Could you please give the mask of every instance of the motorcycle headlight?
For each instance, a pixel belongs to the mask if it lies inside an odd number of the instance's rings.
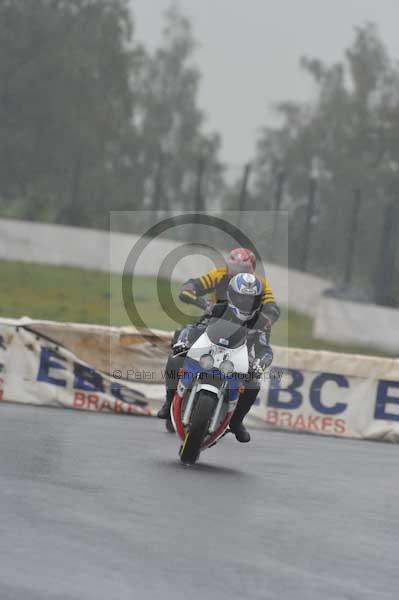
[[[212,355],[208,354],[204,354],[200,359],[200,366],[205,370],[209,370],[213,368],[214,364],[214,359]]]
[[[219,369],[223,375],[228,376],[234,373],[234,365],[232,361],[228,360],[225,360],[220,364]]]

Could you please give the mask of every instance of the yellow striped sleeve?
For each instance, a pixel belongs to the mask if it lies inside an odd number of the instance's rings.
[[[260,280],[263,286],[262,304],[273,303],[275,303],[275,300],[273,292],[269,284],[265,278],[259,277]]]
[[[181,295],[189,298],[194,301],[198,299],[197,298],[196,294],[187,290],[183,290],[181,293]]]
[[[211,271],[200,277],[200,281],[202,286],[204,290],[210,291],[214,290],[219,281],[223,278],[227,271],[226,268],[221,268],[215,269]]]
[[[205,280],[206,278],[208,288],[212,288],[213,286],[213,282],[209,274],[206,274],[205,276]]]
[[[204,289],[207,289],[209,286],[209,284],[207,280],[207,276],[205,275],[204,275],[200,277],[200,281],[201,285]]]

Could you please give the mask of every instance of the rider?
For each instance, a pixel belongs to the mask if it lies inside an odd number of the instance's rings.
[[[240,273],[250,273],[255,274],[256,266],[256,258],[254,254],[251,250],[244,248],[236,248],[231,251],[227,259],[225,266],[212,270],[198,278],[190,279],[182,285],[181,291],[179,297],[181,301],[190,304],[194,304],[208,312],[210,302],[205,300],[204,296],[211,293],[211,300],[213,304],[226,299],[227,287],[231,278]],[[262,304],[267,305],[271,308],[271,304],[275,304],[273,293],[267,281],[263,278],[259,277],[264,288],[264,295],[262,299]]]
[[[231,251],[227,259],[225,266],[212,270],[198,278],[190,279],[183,284],[178,298],[183,302],[195,305],[205,311],[205,315],[202,317],[201,322],[206,322],[214,304],[222,301],[226,301],[228,284],[233,277],[240,273],[250,273],[255,274],[256,264],[256,258],[254,254],[251,250],[244,248],[236,248]],[[267,280],[257,274],[257,276],[263,287],[263,291],[261,303],[261,311],[264,316],[265,323],[262,329],[265,329],[270,341],[271,327],[278,319],[280,315],[280,311],[275,301],[273,292]],[[173,346],[183,328],[179,328],[175,333],[172,343]],[[207,294],[211,294],[211,301],[204,298]]]
[[[248,345],[253,354],[251,376],[247,378],[244,391],[241,395],[229,428],[234,432],[238,441],[245,442],[250,441],[250,436],[242,422],[257,397],[260,385],[259,380],[264,370],[271,364],[273,356],[270,344],[271,327],[279,317],[280,311],[274,299],[273,292],[265,279],[253,275],[257,261],[251,251],[244,249],[236,249],[231,252],[226,267],[214,270],[197,279],[191,279],[183,285],[180,298],[197,305],[197,300],[205,300],[201,296],[213,290],[217,302],[197,326],[191,326],[177,331],[172,343],[172,353],[169,358],[166,369],[166,401],[158,413],[159,418],[168,418],[177,383],[175,375],[184,360],[181,353],[185,353],[203,331],[210,318],[222,318],[228,310],[234,314],[237,320],[253,331],[248,339]],[[238,277],[233,271],[243,269]],[[244,302],[244,308],[240,307],[240,302]]]

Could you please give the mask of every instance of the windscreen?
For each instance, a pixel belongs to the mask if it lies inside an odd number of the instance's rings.
[[[240,323],[226,315],[222,318],[216,319],[212,319],[207,329],[208,336],[212,343],[229,348],[237,348],[245,343],[247,335],[247,329]]]

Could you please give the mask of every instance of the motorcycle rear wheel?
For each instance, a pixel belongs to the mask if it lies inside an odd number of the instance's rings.
[[[200,393],[192,413],[189,429],[184,442],[180,450],[180,459],[184,464],[189,465],[195,464],[200,454],[201,446],[206,435],[216,406],[217,400],[216,396],[204,390]]]

